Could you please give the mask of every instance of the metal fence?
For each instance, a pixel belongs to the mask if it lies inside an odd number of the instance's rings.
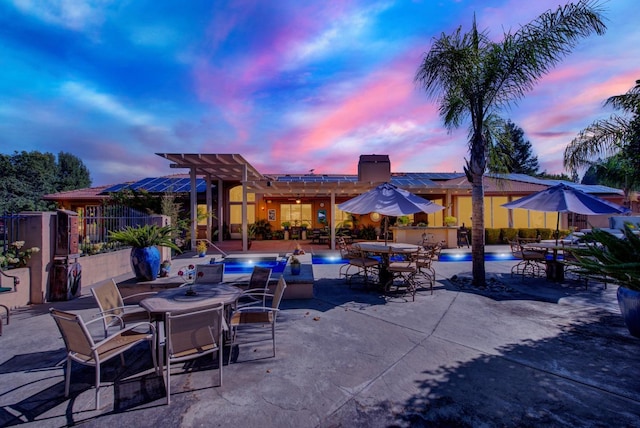
[[[107,249],[109,232],[120,230],[128,226],[135,227],[154,223],[156,217],[125,206],[90,206],[78,214],[78,232],[80,249],[83,254],[91,254]],[[21,234],[24,230],[19,224],[29,216],[24,214],[16,213],[4,213],[0,218],[0,254],[6,254],[9,244],[25,239]],[[119,244],[108,244],[109,247],[119,247]]]
[[[84,211],[80,213],[78,218],[79,236],[81,245],[104,243],[108,242],[108,236],[110,231],[117,231],[129,227],[136,227],[152,223],[154,217],[150,215],[125,206],[87,206]]]
[[[9,245],[14,242],[22,240],[21,237],[21,227],[19,227],[21,222],[26,220],[27,216],[25,215],[10,213],[4,213],[0,218],[0,239],[2,250],[0,254],[6,254]]]

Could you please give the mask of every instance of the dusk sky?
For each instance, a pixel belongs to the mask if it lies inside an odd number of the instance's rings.
[[[359,154],[389,154],[393,172],[461,171],[467,152],[467,124],[455,133],[448,133],[437,113],[437,106],[414,82],[415,73],[433,38],[461,27],[468,31],[475,13],[479,29],[487,29],[491,37],[502,41],[503,30],[515,30],[544,12],[567,2],[556,0],[424,0],[420,1],[362,0],[340,1],[316,0],[165,1],[161,0],[4,0],[0,5],[0,153],[11,154],[15,151],[68,152],[78,156],[90,170],[94,186],[188,171],[171,169],[155,152],[214,153],[239,153],[262,173],[356,173]],[[594,35],[582,41],[570,56],[537,83],[535,89],[503,115],[522,128],[546,172],[561,173],[563,149],[586,125],[613,112],[602,104],[607,97],[627,92],[640,77],[640,15],[637,0],[602,1],[608,28],[604,36]]]

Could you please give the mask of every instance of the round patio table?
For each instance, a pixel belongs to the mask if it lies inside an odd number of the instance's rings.
[[[379,286],[384,289],[389,281],[392,277],[392,275],[388,270],[391,255],[396,254],[402,254],[406,255],[418,253],[420,245],[405,243],[387,243],[375,241],[369,241],[365,242],[360,242],[352,244],[352,247],[357,248],[366,253],[380,256],[379,275]]]
[[[140,303],[140,306],[147,310],[153,316],[158,316],[163,317],[166,312],[182,312],[195,311],[220,304],[227,306],[235,304],[235,303],[242,293],[242,289],[229,284],[211,284],[201,283],[190,287],[186,286],[162,291],[151,297],[143,299]],[[194,291],[196,295],[189,295],[189,289]]]

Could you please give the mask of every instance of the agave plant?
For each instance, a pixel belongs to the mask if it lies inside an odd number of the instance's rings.
[[[604,277],[622,287],[640,292],[640,237],[634,234],[633,229],[629,224],[625,224],[624,231],[624,240],[604,230],[595,229],[585,236],[585,240],[591,244],[572,251],[576,258],[571,264],[579,267],[579,272],[589,276]]]
[[[145,226],[132,227],[128,226],[122,230],[109,232],[109,240],[117,242],[136,248],[142,248],[154,246],[159,246],[168,247],[180,252],[180,248],[174,243],[173,239],[176,229],[171,226],[143,225]]]

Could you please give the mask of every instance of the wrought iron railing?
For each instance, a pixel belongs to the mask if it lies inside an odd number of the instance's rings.
[[[117,231],[129,227],[135,227],[153,223],[154,217],[150,215],[125,206],[118,206],[110,205],[108,206],[87,206],[83,212],[79,214],[78,223],[78,228],[80,248],[83,254],[93,254],[103,251],[109,247],[119,247],[119,244],[109,243],[109,231]]]

